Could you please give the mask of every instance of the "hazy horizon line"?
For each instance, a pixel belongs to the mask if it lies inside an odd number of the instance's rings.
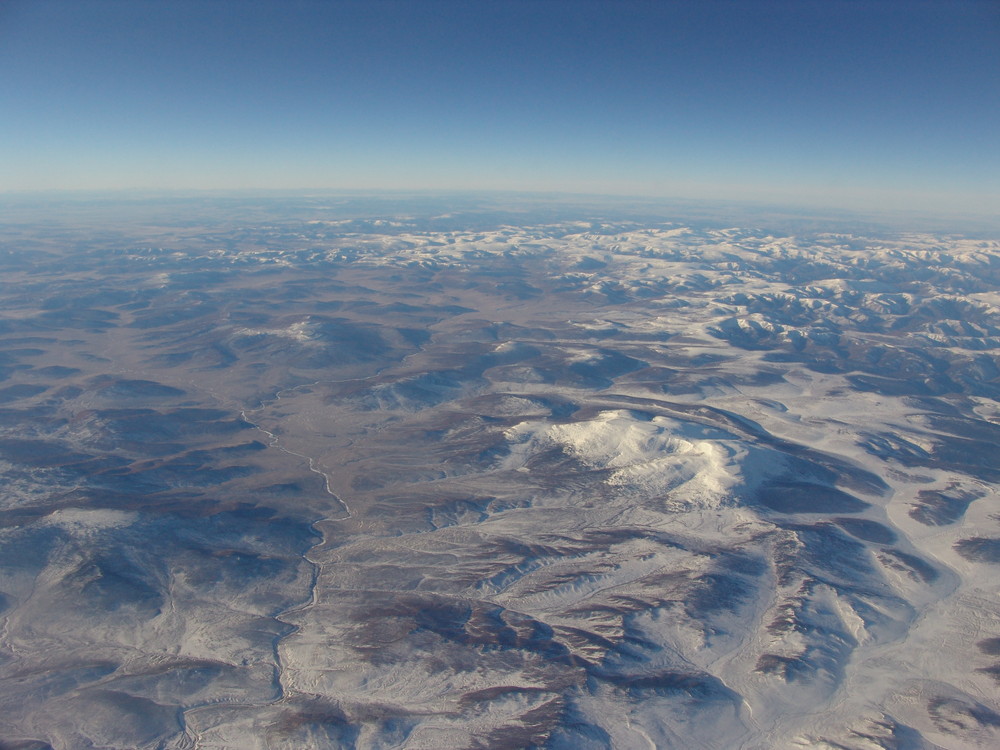
[[[617,208],[623,203],[637,203],[636,208],[656,208],[686,207],[691,209],[728,207],[753,212],[781,212],[819,219],[822,214],[841,219],[852,218],[860,220],[919,220],[932,223],[964,220],[978,224],[969,230],[981,230],[984,226],[1000,231],[1000,214],[990,212],[944,207],[931,211],[924,208],[859,208],[831,203],[783,201],[774,199],[739,198],[726,196],[714,197],[633,193],[497,188],[307,187],[139,187],[133,188],[44,188],[20,189],[0,188],[0,201],[60,199],[65,200],[95,198],[121,202],[153,200],[157,198],[196,198],[201,196],[266,198],[270,196],[323,197],[372,197],[377,198],[432,197],[487,200],[494,199],[529,199],[545,203],[580,205],[597,201],[614,203]]]

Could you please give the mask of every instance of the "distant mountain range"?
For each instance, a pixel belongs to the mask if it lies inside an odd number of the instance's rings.
[[[43,215],[19,212],[0,234],[0,748],[801,748],[976,748],[1000,745],[1000,408],[1000,234],[889,231],[866,222],[739,214],[736,226],[706,213],[509,200],[497,205],[456,199],[243,198],[229,202],[109,204]]]

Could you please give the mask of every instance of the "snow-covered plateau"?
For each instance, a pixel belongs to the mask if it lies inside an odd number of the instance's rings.
[[[904,749],[1000,748],[1000,237],[795,223],[661,220],[569,210],[518,218],[518,211],[397,212],[359,218],[317,203],[270,208],[247,204],[237,218],[173,217],[170,205],[126,223],[15,220],[0,232],[0,749],[104,748],[329,748]]]

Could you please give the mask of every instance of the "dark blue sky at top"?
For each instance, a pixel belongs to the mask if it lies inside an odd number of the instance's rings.
[[[343,2],[0,0],[0,189],[176,187],[518,189],[757,199],[874,207],[990,211],[1000,197],[1000,0],[734,1],[438,0]]]

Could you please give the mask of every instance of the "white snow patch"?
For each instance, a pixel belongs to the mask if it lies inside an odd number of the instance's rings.
[[[82,536],[109,529],[126,527],[134,523],[137,517],[137,513],[108,509],[99,509],[91,510],[75,508],[65,508],[54,511],[45,518],[43,522],[49,525],[60,527],[73,535]]]
[[[504,433],[513,447],[506,468],[522,468],[526,459],[554,444],[590,468],[612,470],[606,480],[606,484],[651,495],[660,495],[684,486],[686,500],[702,507],[716,507],[739,478],[739,460],[745,452],[737,442],[720,431],[660,416],[643,419],[626,410],[604,411],[592,420],[568,424],[556,424],[534,421],[521,422]]]
[[[313,327],[308,319],[292,324],[284,328],[270,329],[244,328],[238,330],[236,334],[246,336],[256,336],[261,335],[282,337],[305,343],[313,341],[315,337],[312,331]]]

